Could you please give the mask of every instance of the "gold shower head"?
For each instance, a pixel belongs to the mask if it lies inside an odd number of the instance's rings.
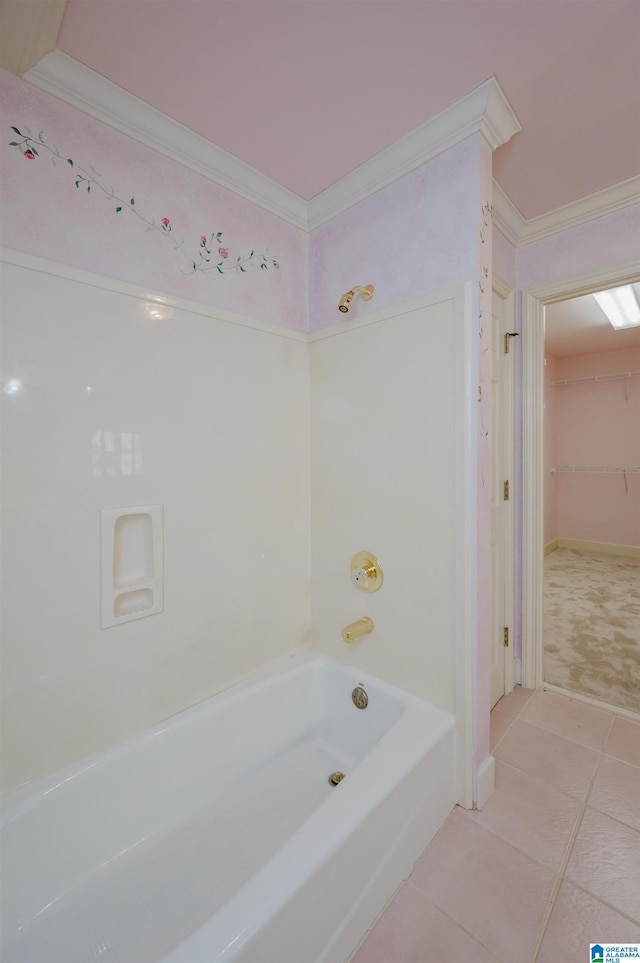
[[[375,290],[374,286],[370,284],[365,286],[355,286],[342,297],[337,306],[342,313],[347,313],[350,309],[354,297],[356,293],[360,293],[364,300],[368,301],[374,296]]]

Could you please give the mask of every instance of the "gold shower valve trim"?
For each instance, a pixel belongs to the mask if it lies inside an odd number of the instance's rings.
[[[378,591],[382,585],[383,581],[383,574],[382,567],[378,559],[370,552],[362,551],[355,554],[351,561],[351,579],[354,585],[363,591],[371,593]]]
[[[350,310],[352,302],[356,294],[359,293],[365,301],[371,300],[375,293],[374,285],[370,284],[365,286],[359,286],[357,285],[343,295],[338,304],[338,308],[342,313],[346,313]]]

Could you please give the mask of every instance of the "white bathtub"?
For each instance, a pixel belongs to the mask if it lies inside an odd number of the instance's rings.
[[[4,803],[2,827],[2,963],[206,963],[219,960],[237,963],[344,963],[454,806],[454,717],[364,674],[307,650],[245,684],[238,685],[93,759],[19,793]],[[370,700],[365,710],[355,708],[350,693],[361,682]],[[327,779],[335,769],[347,774],[335,788]]]

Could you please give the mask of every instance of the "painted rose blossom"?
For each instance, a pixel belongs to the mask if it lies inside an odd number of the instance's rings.
[[[145,224],[147,232],[158,232],[167,238],[173,229],[170,217],[163,216],[158,223],[154,216],[147,216],[138,209],[134,196],[127,200],[117,194],[113,187],[105,185],[100,174],[91,166],[87,170],[76,164],[74,160],[63,155],[55,146],[47,144],[41,131],[35,139],[28,128],[20,129],[12,125],[11,130],[21,140],[11,140],[8,145],[19,150],[22,156],[29,160],[40,158],[38,147],[48,152],[52,165],[56,167],[59,160],[73,168],[75,189],[83,188],[89,194],[93,188],[115,204],[115,213],[119,214],[126,210]],[[248,264],[258,264],[261,270],[268,270],[271,266],[279,271],[280,265],[267,249],[260,253],[252,249],[249,254],[238,254],[232,263],[227,263],[231,256],[230,249],[222,244],[223,232],[213,230],[210,235],[201,234],[196,256],[192,256],[185,247],[184,237],[178,240],[173,235],[170,239],[173,249],[179,252],[188,266],[182,273],[188,275],[196,273],[207,274],[211,272],[222,275],[234,270],[238,273],[246,273]]]

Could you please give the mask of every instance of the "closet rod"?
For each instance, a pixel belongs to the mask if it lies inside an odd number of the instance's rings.
[[[576,472],[599,473],[624,473],[622,474],[636,473],[640,474],[640,467],[581,467],[559,466],[550,469],[552,473],[559,472]]]
[[[609,381],[633,378],[640,376],[640,371],[632,371],[630,372],[606,375],[599,375],[575,379],[570,379],[558,380],[550,382],[550,387],[573,385],[595,382]]]

